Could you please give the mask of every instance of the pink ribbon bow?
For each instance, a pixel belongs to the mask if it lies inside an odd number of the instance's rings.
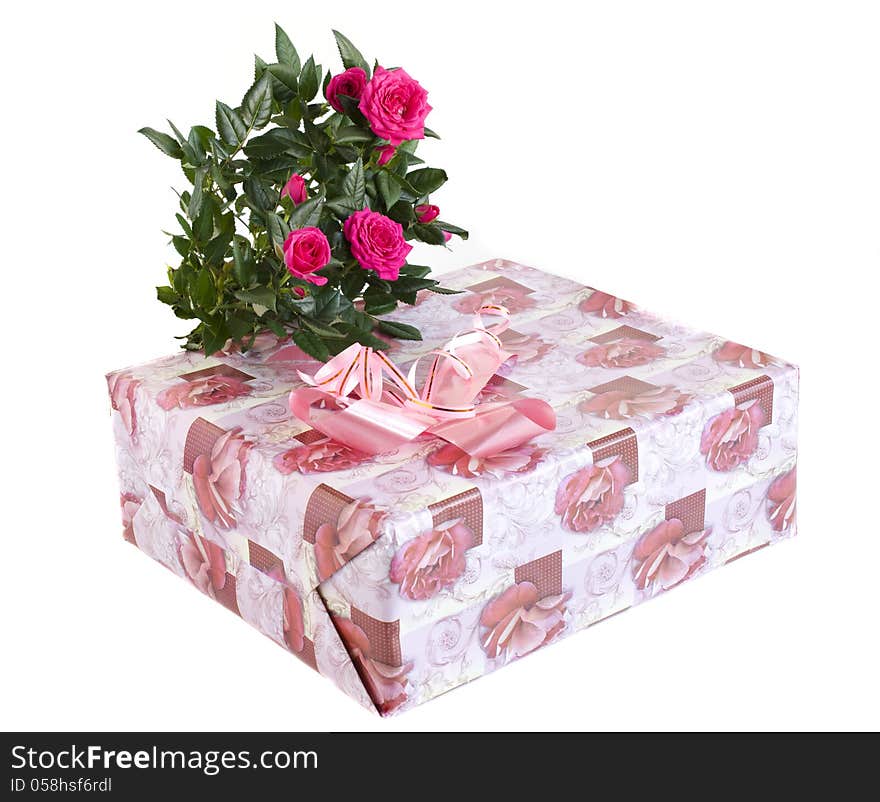
[[[300,372],[301,379],[311,386],[291,391],[288,405],[295,416],[332,439],[358,451],[372,455],[388,452],[421,436],[432,435],[458,447],[472,457],[485,458],[516,447],[538,435],[555,429],[555,413],[548,403],[533,398],[478,404],[474,401],[503,362],[510,357],[497,337],[508,325],[508,311],[500,306],[483,306],[477,312],[473,328],[455,335],[444,347],[430,352],[434,358],[420,392],[416,388],[417,359],[406,376],[380,351],[355,343],[326,363],[312,376]],[[483,324],[483,315],[497,316],[501,321],[487,328]]]

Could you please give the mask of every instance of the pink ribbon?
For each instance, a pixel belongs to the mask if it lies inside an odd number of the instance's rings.
[[[477,404],[476,398],[509,355],[497,337],[508,325],[508,310],[498,306],[484,306],[477,312],[473,328],[455,335],[446,345],[427,354],[434,357],[421,390],[416,390],[417,359],[406,376],[380,351],[355,343],[327,362],[314,375],[298,374],[310,387],[292,390],[288,401],[294,416],[332,439],[358,451],[373,455],[391,451],[426,434],[457,446],[472,457],[485,458],[516,447],[556,427],[555,413],[548,403],[532,398]],[[488,328],[483,323],[483,315],[496,316],[500,321]]]

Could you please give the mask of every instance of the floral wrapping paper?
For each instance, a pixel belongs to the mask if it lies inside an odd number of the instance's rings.
[[[421,327],[425,341],[392,341],[389,354],[401,368],[470,326],[472,314],[484,303],[505,305],[512,323],[500,339],[512,355],[480,395],[481,402],[529,396],[546,400],[557,412],[557,429],[517,449],[478,461],[436,440],[421,440],[379,457],[368,457],[320,435],[289,413],[286,396],[316,364],[289,342],[262,336],[245,355],[232,348],[210,357],[186,352],[108,375],[121,486],[121,506],[125,538],[283,646],[368,708],[387,714],[411,707],[796,531],[795,503],[798,372],[795,366],[755,349],[673,323],[603,292],[507,260],[494,260],[445,275],[443,283],[464,292],[449,296],[426,293],[391,317]]]

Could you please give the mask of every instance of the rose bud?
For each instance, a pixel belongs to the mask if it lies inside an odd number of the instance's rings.
[[[302,176],[298,174],[293,174],[287,182],[281,192],[281,197],[289,197],[294,206],[298,205],[304,202],[308,198],[306,183]]]
[[[360,101],[367,82],[366,72],[360,67],[352,67],[332,77],[328,83],[325,92],[325,96],[328,102],[334,110],[340,113],[344,113],[344,109],[338,98],[340,94]]]
[[[429,223],[437,218],[440,214],[440,210],[438,206],[429,204],[422,204],[415,207],[415,213],[419,222],[424,223]]]

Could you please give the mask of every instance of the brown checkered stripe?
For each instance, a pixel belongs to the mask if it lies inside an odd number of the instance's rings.
[[[590,338],[589,341],[599,344],[606,344],[623,339],[638,339],[655,342],[661,339],[661,337],[646,331],[627,325],[621,325]]]
[[[192,475],[195,461],[200,455],[210,455],[212,449],[217,440],[225,433],[224,429],[202,418],[197,418],[191,425],[186,436],[183,459],[183,468],[185,473]],[[222,589],[215,591],[215,597],[223,606],[240,616],[237,602],[236,589],[236,578],[234,574],[229,572],[230,565],[234,565],[234,559],[230,560],[227,550],[223,549],[227,567],[226,580]],[[202,537],[198,533],[195,537]]]
[[[562,573],[562,551],[558,550],[549,554],[516,567],[514,575],[514,579],[516,584],[526,581],[530,582],[536,587],[539,599],[562,594],[563,590]]]
[[[632,428],[627,427],[591,441],[586,444],[592,453],[594,463],[613,457],[619,458],[627,468],[630,474],[629,484],[637,482],[639,477],[639,453],[637,440],[635,432]]]
[[[729,391],[733,397],[736,407],[750,401],[755,401],[761,407],[765,417],[764,425],[772,424],[774,407],[773,401],[774,389],[773,381],[770,376],[763,374],[748,381],[730,388]]]
[[[665,520],[679,519],[683,525],[683,534],[687,535],[694,532],[702,532],[705,528],[706,494],[706,489],[701,490],[665,505]]]

